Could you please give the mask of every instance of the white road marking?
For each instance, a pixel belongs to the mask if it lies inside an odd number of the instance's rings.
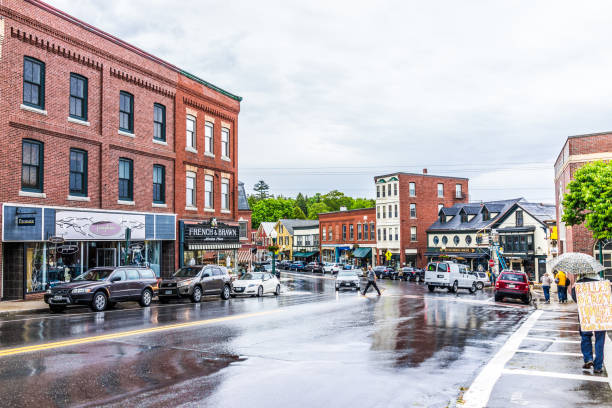
[[[526,320],[515,333],[513,333],[507,341],[497,353],[487,364],[479,374],[463,396],[464,401],[463,406],[473,408],[484,408],[487,404],[494,386],[500,377],[504,369],[505,365],[514,355],[523,340],[528,334],[529,330],[533,327],[544,311],[537,310],[530,316]]]
[[[539,341],[545,342],[566,343],[580,343],[580,341],[576,340],[564,340],[556,338],[550,338],[538,337],[528,336],[524,339],[526,340]]]
[[[554,372],[532,370],[514,369],[504,369],[501,373],[508,375],[519,375],[536,376],[554,378],[577,380],[584,381],[607,382],[609,381],[608,377],[590,375],[570,374]]]
[[[543,351],[536,350],[522,349],[517,349],[516,352],[523,353],[539,354],[552,355],[567,356],[578,357],[582,357],[582,353],[557,352]]]
[[[581,333],[577,330],[571,330],[555,329],[537,328],[532,328],[531,331],[540,331],[549,332],[547,331],[554,332],[575,333]]]

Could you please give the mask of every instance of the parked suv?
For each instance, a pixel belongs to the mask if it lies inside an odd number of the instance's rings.
[[[318,262],[309,262],[304,268],[305,271],[307,271],[315,273],[315,272],[319,273],[323,273],[323,264],[322,264]]]
[[[156,275],[152,269],[135,266],[126,266],[122,267],[99,267],[91,269],[80,275],[68,283],[53,286],[44,294],[44,301],[49,305],[51,312],[60,312],[70,305],[89,305],[94,312],[104,311],[107,307],[113,307],[117,302],[126,301],[138,301],[142,307],[148,307],[156,294],[158,288]]]
[[[531,300],[531,295],[528,278],[525,272],[509,270],[503,270],[496,282],[495,287],[495,301],[501,301],[507,297],[521,299],[525,304],[529,304]]]
[[[289,269],[291,271],[303,271],[305,267],[304,262],[302,261],[296,261],[292,263],[291,262]]]
[[[395,271],[392,267],[386,266],[377,266],[373,268],[373,270],[378,278],[381,279],[387,278],[391,279],[396,275]]]
[[[418,268],[410,267],[403,267],[400,271],[398,277],[406,281],[414,281],[417,283],[425,281],[425,274],[424,270]]]
[[[160,284],[159,293],[159,299],[161,303],[166,303],[173,299],[190,298],[192,302],[197,303],[201,301],[202,296],[217,295],[225,300],[229,299],[232,291],[232,287],[231,278],[226,268],[218,265],[194,265],[181,268],[169,279],[163,279]]]

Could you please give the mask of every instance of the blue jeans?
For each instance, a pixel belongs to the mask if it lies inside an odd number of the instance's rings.
[[[557,288],[558,292],[558,296],[559,302],[567,300],[567,287],[565,286],[558,285]]]
[[[585,363],[591,361],[593,361],[595,370],[601,370],[603,366],[604,354],[604,348],[606,332],[605,331],[585,332],[580,331],[581,339],[581,349]],[[592,340],[593,332],[595,335],[595,359],[593,360],[593,353]]]
[[[550,299],[550,286],[542,286],[543,292],[544,292],[545,300],[547,303]]]

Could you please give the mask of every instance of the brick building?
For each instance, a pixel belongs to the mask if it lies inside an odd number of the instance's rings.
[[[237,230],[237,117],[240,99],[166,62],[37,0],[10,0],[0,3],[0,130],[3,139],[0,154],[0,191],[2,238],[0,246],[0,291],[2,299],[38,298],[47,286],[64,281],[93,266],[110,266],[124,263],[127,255],[128,263],[148,263],[160,276],[171,273],[177,263],[177,214],[185,215],[185,174],[187,165],[194,166],[200,174],[211,169],[214,173],[215,212],[198,212],[195,218],[200,219],[204,214],[234,221]],[[228,140],[229,160],[203,159],[185,154],[185,121],[187,109],[195,109],[202,118],[201,129],[208,114],[215,120],[215,143]],[[222,209],[223,177],[229,179],[227,212]],[[63,242],[51,245],[49,237],[63,237]],[[131,231],[131,247],[126,247],[126,229]],[[204,177],[198,181],[205,192]],[[223,134],[225,125],[231,130]]]
[[[332,262],[353,263],[360,266],[375,265],[376,239],[376,225],[375,208],[368,208],[364,209],[345,210],[319,214],[319,228],[321,255],[321,260],[325,262]]]
[[[564,195],[567,191],[567,185],[573,180],[574,172],[586,163],[601,160],[608,161],[612,160],[612,132],[599,133],[573,136],[568,137],[561,151],[558,156],[554,167],[555,179],[556,208],[558,231],[558,245],[559,253],[570,252],[580,252],[592,255],[599,259],[599,245],[593,238],[591,233],[582,225],[570,227],[565,225],[561,220],[563,212],[562,201]],[[607,268],[606,272],[607,276],[612,275],[612,243],[608,242],[602,245],[603,264]]]
[[[373,177],[376,187],[377,260],[377,264],[405,265],[421,267],[426,266],[427,235],[426,230],[437,220],[439,210],[443,207],[450,207],[457,203],[468,203],[468,179],[464,178],[429,175],[424,168],[423,174],[405,173],[395,173]],[[387,259],[386,253],[391,256]]]

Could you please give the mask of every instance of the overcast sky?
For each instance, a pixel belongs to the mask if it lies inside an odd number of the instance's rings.
[[[55,6],[244,98],[239,117],[239,177],[250,191],[256,180],[264,178],[275,194],[294,195],[299,191],[309,194],[338,189],[350,195],[374,197],[373,176],[396,171],[420,171],[427,166],[429,173],[470,177],[471,200],[486,200],[521,197],[534,201],[554,202],[553,163],[568,135],[612,130],[612,46],[612,1],[514,1],[283,1],[47,0]]]

